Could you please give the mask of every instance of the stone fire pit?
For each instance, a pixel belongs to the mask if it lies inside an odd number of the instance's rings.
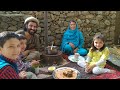
[[[53,65],[57,64],[58,65],[63,61],[62,52],[58,50],[58,53],[54,55],[50,55],[45,53],[44,51],[43,54],[43,62],[49,66],[49,65]]]

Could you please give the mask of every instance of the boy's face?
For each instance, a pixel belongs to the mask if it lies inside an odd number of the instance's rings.
[[[21,52],[25,51],[26,47],[27,41],[26,39],[21,39],[23,40],[20,40]]]
[[[1,53],[2,54],[6,57],[10,59],[16,60],[17,59],[19,55],[21,50],[20,45],[20,41],[19,40],[15,38],[10,38],[12,39],[7,40],[3,46],[4,47],[0,47]]]

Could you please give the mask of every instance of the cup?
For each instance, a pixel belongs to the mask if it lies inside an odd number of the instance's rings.
[[[53,74],[51,73],[57,68],[55,66],[52,66],[48,67],[48,69],[49,73]]]
[[[39,72],[39,67],[38,67],[36,68],[35,69],[35,74],[39,74],[40,70]]]
[[[77,60],[78,60],[78,59],[80,55],[79,53],[75,53],[74,55],[74,59]]]

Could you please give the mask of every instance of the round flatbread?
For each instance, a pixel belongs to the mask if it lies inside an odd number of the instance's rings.
[[[63,68],[61,69],[55,70],[55,74],[54,72],[55,76],[55,78],[58,79],[76,79],[77,77],[77,71],[71,68]],[[72,70],[72,76],[70,77],[67,76],[62,73],[70,71]]]

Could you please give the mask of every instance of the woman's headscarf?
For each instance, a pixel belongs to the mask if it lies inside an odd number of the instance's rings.
[[[78,26],[77,22],[73,21],[70,21],[68,27],[66,31],[64,32],[61,46],[61,50],[64,51],[64,46],[70,42],[74,44],[76,49],[77,46],[78,48],[82,47],[84,43],[84,39],[82,33],[78,28]],[[76,28],[73,30],[71,30],[70,25],[71,22],[75,22],[76,24]]]

